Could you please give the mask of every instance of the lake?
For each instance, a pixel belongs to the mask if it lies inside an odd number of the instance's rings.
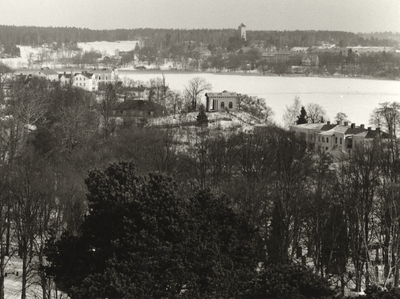
[[[276,123],[282,124],[282,117],[286,107],[291,105],[295,96],[299,96],[302,103],[305,107],[308,103],[317,103],[325,109],[329,120],[333,121],[338,112],[344,112],[352,123],[368,125],[370,115],[374,108],[379,107],[379,103],[395,101],[400,102],[400,81],[395,81],[371,79],[341,78],[313,77],[302,77],[245,75],[210,73],[184,73],[164,71],[167,84],[172,90],[183,91],[188,81],[195,77],[202,77],[213,86],[213,92],[220,92],[224,90],[264,98],[267,104],[275,113],[274,119]],[[146,82],[153,78],[162,77],[161,71],[131,71],[119,70],[120,78],[125,77]],[[204,93],[202,96],[205,102]]]

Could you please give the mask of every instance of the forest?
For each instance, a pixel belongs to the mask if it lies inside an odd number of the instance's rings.
[[[102,30],[93,30],[86,28],[64,27],[49,27],[15,26],[0,25],[0,44],[7,45],[20,45],[39,46],[44,44],[61,43],[68,44],[72,42],[117,41],[144,39],[149,46],[157,48],[157,50],[164,50],[176,45],[191,42],[195,44],[206,44],[218,48],[227,48],[229,38],[237,36],[237,29],[193,29],[189,30],[179,29],[154,29],[148,28],[126,29]],[[328,42],[336,44],[340,47],[353,46],[398,46],[400,36],[399,33],[385,33],[357,34],[348,32],[336,31],[303,31],[299,30],[293,31],[251,31],[251,28],[248,32],[248,39],[250,43],[254,41],[265,41],[267,46],[275,46],[278,48],[284,47],[286,43],[290,47],[297,46],[308,47],[316,45],[319,42]]]

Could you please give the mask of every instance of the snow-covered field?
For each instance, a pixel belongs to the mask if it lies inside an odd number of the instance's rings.
[[[78,47],[82,49],[83,51],[87,51],[96,50],[101,52],[99,53],[113,55],[115,54],[115,50],[124,51],[129,51],[134,50],[139,41],[135,40],[131,41],[111,42],[102,41],[83,43],[78,43]]]
[[[124,51],[134,50],[139,41],[135,40],[130,41],[112,42],[99,41],[99,42],[78,43],[78,47],[85,51],[97,50],[104,55],[108,54],[111,55],[115,55],[115,50]],[[19,46],[22,55],[18,58],[8,58],[0,59],[0,61],[13,68],[19,68],[28,67],[28,63],[30,56],[35,61],[42,52],[49,52],[49,50],[45,48],[38,47],[24,46]],[[53,52],[52,58],[57,58],[57,54],[59,56],[63,55],[67,57],[74,54],[73,51],[63,51]],[[53,63],[49,63],[49,67],[60,67]]]

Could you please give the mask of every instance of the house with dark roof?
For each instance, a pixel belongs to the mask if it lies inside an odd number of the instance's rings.
[[[326,152],[336,155],[339,153],[351,155],[356,148],[360,146],[365,146],[369,144],[377,138],[384,139],[389,139],[389,134],[380,130],[380,127],[374,130],[370,127],[366,128],[363,124],[357,126],[353,123],[350,125],[346,122],[342,125],[338,123],[334,124],[328,122],[325,124],[304,124],[291,126],[290,130],[295,132],[300,135],[305,137],[309,141],[315,144],[315,146]]]
[[[308,55],[302,58],[302,66],[318,66],[319,64],[319,58],[317,54],[313,54],[309,53]]]
[[[38,76],[36,77],[44,78],[50,81],[54,81],[53,82],[58,80],[58,73],[51,69],[42,68],[42,69],[38,71],[33,73],[33,76]]]
[[[62,85],[71,85],[73,81],[73,74],[71,73],[67,73],[65,72],[61,74],[58,74],[58,79]]]
[[[83,73],[78,73],[73,76],[72,83],[73,86],[81,88],[90,91],[97,91],[98,89],[98,82],[94,74],[93,73],[85,72],[81,72]]]

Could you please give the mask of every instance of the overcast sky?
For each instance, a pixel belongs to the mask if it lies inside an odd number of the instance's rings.
[[[355,32],[368,32],[385,31],[400,32],[400,0],[0,0],[0,25],[54,26],[83,27],[93,29],[139,28],[208,29],[236,28],[242,23],[246,24],[247,30],[335,30]]]

